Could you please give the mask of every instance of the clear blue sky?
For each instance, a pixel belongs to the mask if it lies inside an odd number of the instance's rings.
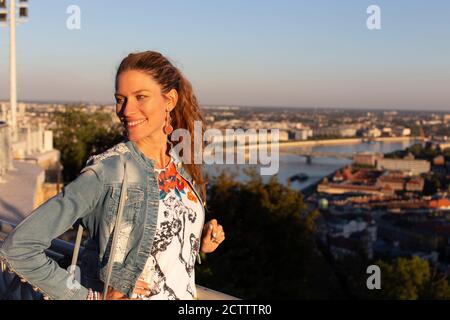
[[[122,57],[132,51],[157,50],[169,56],[191,81],[202,104],[222,104],[276,106],[418,109],[437,109],[450,110],[450,1],[446,0],[371,0],[311,0],[307,1],[217,0],[174,1],[146,0],[30,0],[30,20],[17,28],[18,74],[18,99],[33,100],[73,100],[113,102],[114,73]],[[0,98],[8,99],[8,29],[3,26],[0,30]],[[372,4],[380,5],[382,30],[370,31],[366,28],[367,7]],[[66,29],[67,7],[73,3],[81,7],[81,30]]]

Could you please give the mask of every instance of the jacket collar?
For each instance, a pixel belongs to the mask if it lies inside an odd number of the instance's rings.
[[[125,143],[129,149],[133,157],[140,163],[144,166],[154,171],[155,165],[155,161],[149,158],[142,153],[135,142],[127,139]],[[170,141],[168,141],[169,146],[170,144],[169,154],[172,158],[174,163],[178,169],[182,166],[182,162],[180,156],[175,151],[173,147],[173,143]]]

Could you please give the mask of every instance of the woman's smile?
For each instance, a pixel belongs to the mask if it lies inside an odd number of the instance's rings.
[[[127,129],[132,129],[140,126],[146,123],[147,123],[147,119],[142,119],[142,120],[127,122],[126,121],[126,125]]]

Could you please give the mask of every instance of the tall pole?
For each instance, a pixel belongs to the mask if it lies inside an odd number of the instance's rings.
[[[17,109],[17,90],[16,86],[17,82],[16,75],[16,38],[15,33],[16,23],[15,0],[9,0],[9,7],[10,39],[10,96],[11,118],[12,140],[17,142],[17,119],[16,115]]]

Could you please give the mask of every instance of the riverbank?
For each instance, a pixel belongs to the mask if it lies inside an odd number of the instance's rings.
[[[325,175],[321,179],[311,184],[300,189],[300,192],[304,195],[305,199],[310,196],[316,193],[317,187],[323,180],[325,178],[331,180],[337,172],[344,169],[348,165],[345,165]],[[409,142],[416,141],[423,141],[423,139],[418,137],[384,137],[382,138],[373,139],[377,142],[393,142],[391,143],[407,141]],[[340,139],[349,141],[347,140],[353,141],[358,139]],[[359,138],[359,143],[363,143],[362,142]],[[381,152],[385,154],[390,152]],[[335,144],[337,143],[332,143]],[[299,145],[294,145],[297,146]]]
[[[324,146],[329,145],[352,144],[358,144],[364,142],[362,138],[348,138],[344,139],[340,139],[318,140],[292,141],[282,142],[279,143],[279,148],[296,147]],[[421,137],[412,137],[406,136],[408,137],[382,137],[373,139],[374,142],[398,142],[416,140],[421,140]]]
[[[402,150],[415,143],[415,139],[403,139],[392,142],[393,138],[383,142],[368,143],[338,144],[325,146],[299,147],[281,148],[278,153],[279,157],[271,159],[270,163],[278,163],[279,169],[277,173],[277,178],[280,183],[286,184],[291,176],[301,173],[306,173],[310,178],[305,181],[296,181],[292,182],[291,187],[296,190],[301,191],[309,191],[304,189],[321,181],[327,176],[347,165],[351,163],[350,159],[326,157],[324,158],[314,158],[312,162],[308,162],[305,157],[298,156],[295,151],[305,149],[318,149],[317,152],[325,154],[336,154],[343,153],[347,154],[368,152],[371,153],[390,153],[398,150]],[[242,182],[246,180],[246,176],[243,170],[249,166],[247,159],[246,163],[239,164],[235,163],[227,165],[213,164],[205,166],[205,170],[207,170],[211,177],[215,177],[223,170],[229,170],[237,174],[237,180]],[[259,163],[254,165],[257,170],[264,166],[268,165],[267,161],[263,164]],[[263,176],[265,183],[269,180],[270,176]],[[270,146],[267,156],[271,155]]]

